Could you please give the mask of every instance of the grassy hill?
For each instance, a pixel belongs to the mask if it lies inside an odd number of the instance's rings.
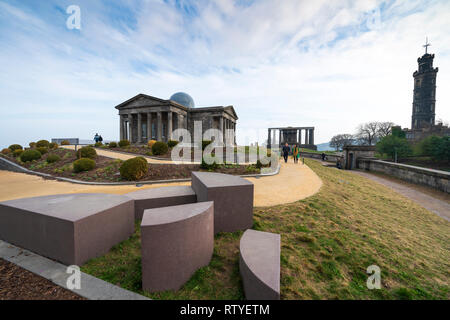
[[[353,173],[323,166],[317,161],[306,159],[306,163],[323,179],[323,185],[319,193],[306,199],[290,204],[254,209],[255,229],[281,234],[281,299],[450,299],[450,223],[385,187]],[[242,232],[216,235],[214,254],[210,265],[199,270],[183,288],[176,292],[167,292],[147,295],[155,299],[240,299],[244,298],[238,270],[239,242]],[[92,260],[82,267],[83,271],[125,288],[141,293],[139,227],[131,239],[117,246],[106,256]],[[368,290],[366,286],[367,277],[366,268],[374,264],[381,268],[382,290]]]

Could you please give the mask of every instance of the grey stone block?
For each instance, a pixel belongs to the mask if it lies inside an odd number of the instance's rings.
[[[196,194],[190,186],[170,186],[172,187],[151,188],[137,191],[126,194],[126,195],[135,201],[135,219],[141,220],[143,215],[144,210],[148,209],[171,206],[193,203],[197,202]]]
[[[192,172],[192,187],[197,195],[197,201],[214,201],[214,227],[215,233],[222,232],[232,232],[240,230],[245,230],[252,227],[253,223],[253,215],[254,185],[250,182],[240,177],[218,173],[200,172]]]
[[[247,230],[240,239],[240,259],[239,266],[244,288],[246,299],[251,300],[280,300],[280,235],[272,233],[251,230]]]
[[[0,239],[1,239],[44,256],[58,261],[68,265],[81,265],[88,260],[106,253],[116,244],[126,239],[134,233],[134,201],[124,196],[108,194],[69,194],[67,195],[57,195],[29,198],[0,202]]]
[[[198,269],[209,264],[212,256],[214,245],[214,214],[212,201],[199,203],[145,210],[141,225],[142,274],[142,283],[143,289],[149,292],[172,290],[178,290],[194,273]]]

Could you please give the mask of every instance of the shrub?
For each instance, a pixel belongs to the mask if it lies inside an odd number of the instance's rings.
[[[48,152],[48,148],[46,147],[38,147],[35,149],[41,153],[41,155],[48,153],[46,152]]]
[[[73,171],[76,173],[87,171],[94,169],[96,164],[95,165],[95,161],[89,158],[81,158],[73,162]]]
[[[23,152],[20,157],[21,161],[23,162],[27,162],[40,159],[42,155],[41,154],[37,149],[30,149],[23,151]]]
[[[49,163],[54,163],[60,161],[61,159],[58,155],[54,154],[51,154],[47,156],[46,162]]]
[[[77,151],[77,157],[78,159],[85,158],[93,159],[95,160],[97,156],[97,152],[96,151],[93,147],[88,146],[84,146],[86,147],[83,147]]]
[[[220,166],[214,158],[210,158],[208,162],[212,162],[213,163],[209,164],[205,161],[205,157],[202,158],[202,164],[201,162],[200,168],[205,170],[214,171],[220,167]],[[213,160],[214,160],[214,162],[210,161]]]
[[[13,152],[16,150],[23,150],[23,147],[21,145],[17,144],[12,144],[14,145],[9,146],[9,149]]]
[[[117,143],[115,142],[110,142],[108,146],[110,147],[108,148],[116,148],[117,147]]]
[[[49,149],[53,150],[58,148],[58,144],[53,142],[52,141],[49,145]]]
[[[23,152],[23,150],[21,149],[17,149],[13,151],[13,156],[15,157],[19,157]]]
[[[168,146],[166,143],[159,141],[157,142],[155,142],[152,147],[152,151],[153,155],[163,155],[167,153],[168,151]]]
[[[202,150],[204,151],[207,146],[213,142],[210,140],[202,140]]]
[[[9,148],[5,148],[0,152],[5,155],[12,153],[11,152],[11,150]]]
[[[36,148],[36,143],[34,142],[30,142],[29,145],[30,148]]]
[[[382,138],[376,145],[377,151],[382,154],[387,154],[393,158],[394,160],[396,152],[398,158],[403,157],[410,155],[412,151],[408,141],[407,142],[406,138],[401,138],[393,135],[389,135]]]
[[[96,142],[95,145],[95,147],[99,147],[103,146],[103,143],[101,142]]]
[[[61,143],[61,145],[70,145],[70,142],[67,140],[63,140]]]
[[[127,140],[121,140],[122,141],[119,141],[118,145],[120,146],[118,147],[124,148],[122,147],[126,147],[130,145],[130,142]]]
[[[154,140],[149,140],[148,143],[148,147],[150,148],[154,147],[152,146],[158,141]]]
[[[119,170],[122,178],[129,181],[138,180],[145,176],[148,170],[148,164],[145,158],[141,157],[136,157],[125,161],[121,166]]]
[[[46,140],[41,140],[36,143],[36,147],[43,147],[48,148],[50,144],[50,142]]]
[[[171,148],[175,147],[179,142],[174,140],[169,140],[168,143],[168,147]]]

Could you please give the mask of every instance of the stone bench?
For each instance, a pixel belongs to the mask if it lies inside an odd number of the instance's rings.
[[[145,210],[141,224],[142,277],[142,283],[143,289],[149,292],[172,290],[178,290],[194,273],[198,269],[209,264],[212,256],[214,245],[214,214],[212,201],[199,203]]]
[[[141,220],[145,209],[149,209],[163,207],[179,205],[197,202],[196,194],[190,186],[173,186],[167,187],[145,189],[125,194],[135,201],[135,220]]]
[[[239,266],[246,299],[251,300],[280,300],[280,235],[278,234],[257,231],[248,229],[242,236],[240,242],[240,257]]]
[[[254,186],[251,182],[240,177],[225,174],[204,172],[192,172],[192,188],[197,195],[197,201],[214,201],[214,232],[232,232],[240,230],[245,230],[253,226],[253,208]]]
[[[0,239],[67,265],[81,265],[90,259],[100,256],[108,252],[111,247],[130,237],[134,231],[134,202],[126,196],[107,194],[69,194],[67,195],[57,195],[29,198],[0,202]]]

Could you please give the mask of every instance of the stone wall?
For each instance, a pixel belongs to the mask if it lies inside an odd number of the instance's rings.
[[[384,173],[406,181],[431,187],[450,194],[450,173],[444,171],[429,169],[408,165],[378,160],[364,158],[360,158],[357,160],[359,169]]]
[[[320,153],[304,152],[300,152],[300,157],[310,158],[322,160],[322,156]],[[343,157],[339,155],[334,155],[326,154],[326,158],[328,162],[332,162],[336,163],[339,158],[342,162],[342,159]]]

